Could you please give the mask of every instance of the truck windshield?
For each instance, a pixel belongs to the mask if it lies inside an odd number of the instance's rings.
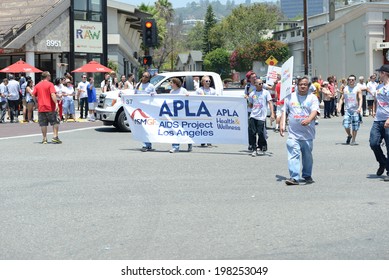
[[[151,84],[155,85],[160,81],[166,78],[165,77],[165,76],[158,74],[160,75],[153,76],[150,81]]]

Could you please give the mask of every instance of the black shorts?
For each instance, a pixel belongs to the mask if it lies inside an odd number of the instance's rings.
[[[49,123],[52,125],[59,124],[60,122],[60,120],[56,111],[52,112],[39,112],[38,115],[38,121],[40,126],[48,126],[48,122]]]

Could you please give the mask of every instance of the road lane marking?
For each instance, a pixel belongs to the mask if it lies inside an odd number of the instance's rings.
[[[100,128],[105,126],[103,125],[101,126],[95,126],[91,127],[74,129],[61,131],[60,129],[59,134],[60,135],[66,133],[80,131],[86,130]],[[0,140],[7,140],[12,139],[25,138],[38,136],[42,136],[42,133],[37,133],[39,134],[34,134],[15,136],[5,137],[1,137]],[[51,135],[54,133],[52,132],[48,132],[47,135]]]

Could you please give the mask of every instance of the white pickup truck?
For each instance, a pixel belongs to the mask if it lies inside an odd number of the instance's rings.
[[[193,77],[199,77],[200,81],[203,76],[209,76],[211,79],[211,87],[215,88],[217,95],[221,96],[244,97],[244,88],[231,88],[223,89],[223,83],[219,74],[213,72],[197,71],[188,71],[186,72],[172,72],[162,73],[152,77],[150,81],[155,87],[157,94],[169,93],[171,89],[170,82],[172,78],[180,78],[183,82],[183,87],[185,87],[189,93],[194,94],[195,91],[194,86]],[[130,129],[123,107],[121,96],[124,94],[133,94],[135,90],[118,90],[116,91],[112,91],[100,94],[99,99],[98,106],[96,109],[97,119],[101,120],[104,125],[113,125],[120,131],[130,131]]]

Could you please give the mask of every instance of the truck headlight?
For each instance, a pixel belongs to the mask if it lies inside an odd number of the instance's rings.
[[[106,98],[104,104],[105,102],[105,106],[114,106],[117,101],[116,99],[112,99]]]

